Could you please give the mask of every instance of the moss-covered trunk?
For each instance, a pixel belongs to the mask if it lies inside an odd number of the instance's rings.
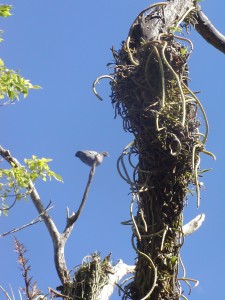
[[[182,212],[190,183],[195,184],[199,204],[199,188],[197,170],[199,166],[199,152],[203,150],[208,135],[199,133],[199,123],[196,117],[197,107],[202,108],[194,93],[187,88],[188,74],[187,60],[192,50],[192,43],[187,39],[173,35],[174,29],[184,21],[187,27],[196,20],[194,6],[190,6],[190,1],[183,1],[187,8],[173,13],[174,20],[168,19],[169,11],[165,4],[161,4],[140,14],[131,27],[128,37],[119,51],[113,51],[116,66],[112,86],[112,102],[115,107],[116,113],[122,117],[125,130],[133,133],[135,137],[134,141],[123,153],[119,160],[123,164],[120,171],[124,178],[130,185],[133,197],[132,206],[135,200],[138,208],[135,216],[131,213],[133,232],[133,245],[138,255],[135,278],[127,287],[123,299],[179,300],[182,291],[177,276],[178,275],[179,253],[183,242],[182,225]],[[133,169],[133,176],[128,176],[128,169],[124,163],[124,156],[128,155],[130,159],[133,154],[139,157],[138,165],[134,166],[129,159],[130,165]],[[160,21],[161,25],[156,33],[155,29]],[[173,4],[180,1],[168,1],[169,5]]]

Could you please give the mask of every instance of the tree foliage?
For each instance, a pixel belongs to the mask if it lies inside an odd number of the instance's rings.
[[[22,198],[26,199],[29,194],[29,190],[27,191],[30,181],[35,182],[39,178],[46,182],[47,177],[62,181],[61,177],[50,169],[48,163],[52,161],[52,159],[42,158],[38,158],[34,155],[29,159],[24,159],[25,166],[17,165],[11,161],[11,168],[0,168],[0,196],[2,203],[2,211],[7,215],[9,207],[6,202],[7,197],[15,197],[16,200],[20,200]],[[3,59],[0,59],[0,100],[2,103],[1,105],[11,104],[19,100],[20,95],[26,98],[30,89],[39,89],[40,86],[31,84],[30,80],[26,79],[20,75],[18,71],[12,70],[7,68],[4,63]],[[11,13],[12,5],[0,5],[0,17],[8,17],[12,15]]]
[[[20,75],[18,71],[12,70],[6,67],[2,58],[0,58],[0,99],[2,103],[1,105],[10,104],[14,102],[19,99],[19,97],[21,94],[26,98],[30,89],[39,89],[40,87],[41,86],[35,85],[34,85],[27,79],[26,79]],[[10,5],[0,5],[0,16],[5,18],[11,16],[11,12],[12,6]],[[1,37],[0,42],[4,41]]]
[[[22,198],[27,199],[27,197],[31,191],[29,188],[30,181],[31,182],[35,183],[38,178],[39,178],[46,182],[47,178],[51,179],[53,178],[59,181],[63,182],[62,177],[56,173],[51,170],[48,163],[52,161],[52,159],[42,158],[38,158],[34,155],[29,159],[24,159],[25,166],[17,165],[13,162],[11,162],[11,168],[0,169],[0,197],[2,201],[2,205],[3,211],[7,215],[9,207],[6,202],[8,197],[15,197],[16,200],[20,200]]]

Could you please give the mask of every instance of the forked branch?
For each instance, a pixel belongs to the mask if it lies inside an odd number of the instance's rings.
[[[72,231],[74,223],[77,221],[82,211],[85,204],[93,177],[95,173],[96,165],[97,161],[95,161],[90,171],[88,182],[80,205],[78,211],[70,216],[68,211],[67,218],[67,223],[65,229],[62,234],[59,232],[54,222],[48,213],[48,209],[44,208],[40,197],[32,181],[30,181],[27,189],[34,205],[39,213],[39,217],[34,220],[30,223],[22,227],[26,227],[31,225],[37,222],[42,218],[48,230],[52,240],[54,249],[54,257],[55,265],[57,272],[62,284],[64,284],[70,281],[69,273],[66,266],[66,262],[64,254],[65,244],[69,236]],[[9,151],[0,146],[0,154],[11,166],[20,168],[21,166],[18,160],[11,155]],[[15,229],[9,232],[15,232],[21,229],[20,227],[19,229]],[[6,235],[8,233],[4,233],[2,236]]]

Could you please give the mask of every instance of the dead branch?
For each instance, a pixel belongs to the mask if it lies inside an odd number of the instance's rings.
[[[130,274],[134,274],[135,270],[135,266],[133,265],[129,265],[125,264],[122,260],[119,260],[116,265],[110,267],[112,268],[112,269],[108,275],[109,280],[108,282],[103,288],[98,298],[98,300],[109,300],[114,290],[115,286],[119,286],[118,284],[119,282],[125,275]]]
[[[212,45],[217,49],[223,53],[225,53],[225,36],[219,32],[216,28],[203,12],[201,6],[198,4],[196,4],[197,14],[197,23],[195,27],[197,31],[206,41]]]
[[[10,234],[12,234],[24,229],[35,224],[43,221],[42,216],[42,214],[38,214],[40,215],[38,216],[30,222],[18,228],[15,228],[7,232],[0,234],[0,238],[1,238]],[[46,208],[45,211],[49,210],[53,207],[48,207],[50,208]]]

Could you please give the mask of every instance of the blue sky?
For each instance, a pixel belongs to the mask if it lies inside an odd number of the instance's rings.
[[[21,0],[10,2],[13,6],[13,16],[7,19],[1,19],[0,28],[4,30],[4,42],[0,44],[1,56],[7,66],[21,71],[22,76],[30,79],[32,83],[43,86],[41,90],[31,91],[29,97],[11,106],[2,107],[0,111],[1,125],[1,144],[22,162],[24,157],[28,158],[34,154],[40,157],[53,157],[52,169],[63,176],[64,184],[56,182],[37,183],[37,188],[45,206],[51,200],[54,207],[51,214],[60,230],[64,229],[67,205],[73,212],[79,207],[90,169],[73,156],[77,150],[86,149],[101,151],[107,151],[111,154],[97,170],[84,211],[76,224],[72,235],[69,239],[66,247],[67,267],[72,268],[80,263],[83,257],[97,250],[104,256],[111,251],[115,262],[120,258],[132,265],[136,256],[130,244],[131,229],[119,223],[129,218],[129,206],[130,202],[129,187],[117,174],[116,161],[122,150],[133,139],[131,135],[123,131],[121,119],[114,119],[114,113],[109,98],[110,90],[107,80],[101,82],[97,89],[105,101],[100,101],[92,94],[92,84],[96,77],[110,72],[105,65],[112,60],[110,49],[113,44],[117,50],[122,40],[126,38],[130,25],[139,12],[153,2],[132,0],[114,1],[70,1],[63,2],[37,0],[29,1]],[[206,188],[202,191],[201,206],[197,211],[195,197],[190,197],[188,206],[184,212],[184,217],[187,222],[201,212],[206,214],[206,220],[201,229],[191,236],[186,238],[181,254],[189,277],[200,280],[200,285],[193,290],[189,298],[193,300],[214,299],[223,300],[221,288],[224,284],[225,260],[225,224],[224,220],[225,204],[224,162],[225,144],[224,132],[225,122],[224,55],[208,44],[193,30],[190,36],[194,43],[194,51],[190,59],[191,89],[201,91],[200,99],[205,108],[210,126],[207,148],[217,156],[216,163],[210,158],[202,156],[202,168],[213,168],[212,172],[206,173],[203,180]],[[16,235],[20,241],[26,245],[34,279],[38,281],[39,288],[46,291],[49,286],[54,287],[60,284],[54,269],[51,241],[43,224],[39,224],[22,231]],[[0,239],[0,284],[7,289],[9,282],[15,291],[23,284],[17,262],[17,257],[13,249],[13,235]],[[31,203],[21,200],[7,217],[0,217],[0,233],[20,226],[32,220],[38,215]],[[205,13],[221,31],[225,34],[225,24],[224,20],[225,2],[217,0],[205,1],[201,3]],[[120,299],[116,293],[112,299]]]

